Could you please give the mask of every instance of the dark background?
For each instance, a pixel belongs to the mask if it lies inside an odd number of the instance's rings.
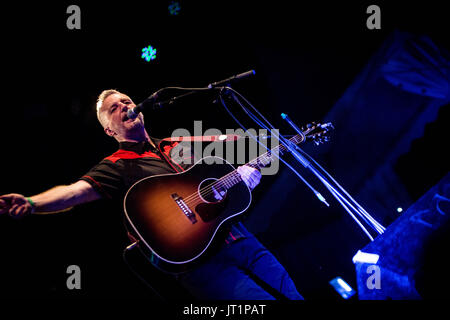
[[[13,192],[31,196],[57,185],[72,183],[98,162],[116,150],[117,143],[105,135],[96,119],[95,106],[97,95],[104,89],[115,88],[130,95],[136,103],[164,86],[199,87],[254,68],[256,76],[236,83],[234,87],[252,102],[283,133],[292,135],[292,131],[278,115],[284,111],[299,125],[323,119],[366,65],[371,57],[394,30],[427,35],[440,47],[449,50],[448,17],[442,5],[432,1],[322,2],[306,3],[280,2],[181,2],[180,15],[170,16],[167,9],[169,1],[159,1],[155,4],[132,4],[128,2],[107,2],[103,4],[80,1],[55,4],[38,3],[10,5],[3,9],[2,32],[2,144],[0,195]],[[66,213],[15,220],[5,216],[0,217],[0,290],[2,295],[37,297],[154,297],[151,291],[132,274],[122,259],[122,250],[128,243],[122,221],[122,213],[104,201],[78,207]],[[329,197],[332,207],[326,209],[290,171],[281,168],[279,175],[264,178],[255,191],[253,205],[244,222],[285,266],[302,294],[308,299],[340,299],[327,282],[340,275],[355,289],[353,255],[368,243],[368,239],[336,202]],[[409,200],[400,204],[405,209],[441,179],[448,169],[443,153],[447,134],[443,125],[448,118],[448,106],[442,108],[434,122],[429,123],[396,165],[396,172]],[[203,120],[203,129],[216,128],[223,130],[238,127],[220,105],[213,104],[211,97],[200,95],[163,110],[145,113],[146,123],[151,136],[163,138],[179,127],[193,131],[193,120]],[[315,158],[328,167],[331,173],[352,194],[361,194],[361,186],[354,183],[351,172],[339,171],[340,166],[353,166],[323,152]],[[73,264],[80,266],[82,273],[82,290],[69,291],[66,287],[66,268]],[[396,206],[373,212],[370,203],[360,202],[378,221],[387,226],[398,217]],[[382,30],[366,29],[366,8],[372,4],[381,6]],[[66,9],[72,3],[81,7],[81,30],[68,30]],[[149,63],[140,58],[141,49],[149,45],[157,48],[157,58]],[[383,165],[382,161],[369,153],[353,161],[371,161],[375,167]],[[365,136],[356,136],[346,144],[350,151],[353,142],[364,141]],[[348,128],[340,128],[332,134],[337,137]],[[307,147],[307,151],[314,157],[317,148]],[[425,165],[426,170],[417,170],[418,164]],[[371,125],[383,127],[383,120]]]

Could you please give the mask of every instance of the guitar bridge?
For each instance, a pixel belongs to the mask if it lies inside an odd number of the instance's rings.
[[[192,211],[180,196],[176,193],[175,193],[171,195],[171,196],[181,210],[191,222],[193,224],[194,224],[198,221],[197,220],[194,213]]]

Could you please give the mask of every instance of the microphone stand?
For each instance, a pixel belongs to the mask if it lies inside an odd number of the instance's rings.
[[[374,219],[333,179],[339,189],[341,189],[341,192],[337,190],[323,174],[309,161],[302,155],[299,153],[301,152],[307,155],[299,146],[286,139],[283,139],[286,141],[285,146],[303,166],[311,171],[327,188],[330,192],[346,210],[366,234],[373,242],[373,237],[356,217],[356,214],[360,216],[369,226],[379,234],[384,232],[385,228]],[[282,113],[281,116],[297,133],[303,136],[302,132],[286,114]],[[348,199],[344,196],[347,195]],[[330,125],[329,123],[324,125]],[[312,158],[311,160],[315,162]]]
[[[385,228],[372,217],[343,189],[335,179],[312,158],[299,147],[281,135],[276,134],[281,144],[294,155],[294,158],[313,173],[324,185],[356,222],[360,228],[364,231],[371,241],[374,241],[373,237],[358,219],[356,216],[357,215],[379,234],[383,233]],[[229,87],[224,87],[219,96],[223,106],[239,125],[245,130],[243,126],[235,116],[230,111],[227,107],[221,95],[230,96],[257,125],[269,130],[274,134],[276,131],[274,128],[254,106],[235,90]],[[324,197],[311,186],[296,170],[280,157],[276,157],[290,168],[315,194],[319,200],[329,206]],[[282,116],[294,129],[298,133],[304,137],[304,135],[298,127],[284,114]],[[242,104],[238,97],[251,107],[269,126],[265,125],[263,121],[254,114]],[[321,173],[314,165],[315,165],[323,171]],[[327,126],[332,124],[324,124]],[[333,183],[336,187],[332,186]],[[273,129],[272,131],[269,127]]]
[[[215,82],[209,84],[203,88],[191,88],[169,87],[158,90],[158,95],[162,91],[169,89],[174,89],[187,90],[189,91],[185,93],[160,102],[153,103],[152,108],[154,110],[159,109],[167,105],[172,105],[180,99],[184,98],[198,92],[203,91],[210,91],[216,89],[216,90],[221,89],[227,84],[238,80],[243,79],[255,74],[255,70],[251,70],[246,72],[231,76],[231,77]]]
[[[270,125],[272,130],[263,124],[261,120],[260,120],[241,104],[236,94],[236,91],[230,87],[223,87],[220,94],[222,95],[229,96],[239,105],[251,119],[263,128],[269,130],[272,134],[281,144],[285,146],[287,150],[293,150],[289,145],[290,141],[283,136],[279,135],[274,128],[274,127]],[[328,206],[329,206],[324,197],[310,184],[300,174],[300,173],[291,166],[284,160],[275,153],[272,154],[275,156],[297,175],[311,190],[315,194],[318,199]],[[270,151],[267,147],[259,142],[255,136],[251,135],[249,131],[236,119],[226,106],[222,98],[221,99],[222,104],[228,112],[234,119],[242,129],[247,131],[252,138],[269,151]],[[261,115],[267,123],[269,122]],[[300,134],[304,137],[303,133]],[[241,98],[245,99],[241,95]]]

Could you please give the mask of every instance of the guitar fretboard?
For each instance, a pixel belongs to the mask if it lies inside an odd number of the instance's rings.
[[[287,151],[286,147],[283,145],[278,145],[278,146],[265,153],[246,164],[247,165],[256,169],[260,169],[268,165],[278,157],[278,154],[282,154]],[[228,189],[232,187],[238,183],[242,181],[240,174],[235,170],[216,181],[216,186],[221,187]],[[292,142],[292,143],[297,144],[301,143],[305,140],[304,136],[298,134],[288,140]]]

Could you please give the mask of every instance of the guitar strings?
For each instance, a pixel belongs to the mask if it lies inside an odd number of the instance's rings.
[[[226,186],[226,183],[231,182],[232,186],[236,184],[229,178],[235,179],[233,178],[238,178],[238,182],[242,181],[242,178],[239,173],[236,177],[237,170],[234,170],[229,173],[221,178],[220,178],[215,182],[200,190],[199,191],[188,196],[183,199],[183,202],[188,205],[194,205],[199,199],[201,203],[203,201],[202,197],[208,196],[215,192],[214,188],[217,188],[222,182],[222,186]],[[273,150],[286,148],[282,145],[280,145],[271,150],[267,152],[257,158],[252,160],[247,164],[255,165],[259,166],[258,161],[262,162],[261,158],[265,157],[268,154],[273,152]],[[293,140],[294,143],[298,143],[297,139],[300,137],[300,142],[305,139],[299,135],[297,135],[288,140]],[[268,157],[272,158],[272,154]]]
[[[233,171],[229,173],[223,177],[217,180],[216,182],[212,183],[206,187],[201,189],[197,192],[190,195],[183,200],[184,204],[191,205],[196,204],[197,201],[204,202],[203,198],[204,198],[212,194],[221,187],[226,187],[227,183],[231,183],[234,185],[233,181],[236,177],[239,180],[243,180],[239,174],[236,175],[237,171],[233,169]]]
[[[197,192],[190,195],[183,199],[183,202],[187,204],[195,204],[196,201],[200,199],[203,203],[202,197],[209,196],[215,192],[214,188],[217,189],[221,187],[219,186],[226,187],[229,183],[233,184],[229,187],[231,187],[236,184],[235,181],[236,178],[238,182],[242,181],[242,178],[236,169],[224,176],[218,179],[216,182],[212,183],[206,187],[201,189]],[[248,163],[252,165],[257,164],[258,158],[253,160]]]
[[[210,195],[210,194],[214,193],[214,187],[217,187],[220,183],[224,183],[230,181],[226,179],[229,179],[232,175],[236,173],[236,169],[223,177],[217,180],[216,182],[209,185],[203,189],[201,189],[197,192],[186,197],[183,201],[187,204],[195,204],[199,200],[203,201],[201,195],[206,196]],[[263,162],[259,160],[276,149],[285,149],[284,145],[280,145],[271,150],[270,150],[257,158],[252,160],[247,164],[253,164],[251,165],[257,164],[258,166],[258,161]],[[288,140],[292,140],[292,142],[297,143],[301,142],[305,139],[299,135],[297,135]],[[238,180],[243,179],[238,174]],[[300,141],[296,140],[300,137]],[[268,157],[272,158],[272,154]]]
[[[240,180],[242,179],[240,175],[234,176],[237,172],[235,169],[215,182],[202,189],[198,190],[201,191],[190,195],[183,199],[186,204],[191,202],[191,204],[199,199],[201,199],[201,195],[206,196],[211,194],[214,192],[213,188],[218,186],[221,182],[224,186],[228,182],[233,182],[229,179],[236,177]],[[261,158],[265,157],[269,153],[275,152],[272,150],[266,152],[257,158],[252,160],[247,164],[256,165],[260,166],[257,161],[262,162]],[[292,140],[296,140],[297,136],[291,138]],[[277,146],[275,149],[283,147],[284,146]],[[269,157],[272,158],[271,154]]]

